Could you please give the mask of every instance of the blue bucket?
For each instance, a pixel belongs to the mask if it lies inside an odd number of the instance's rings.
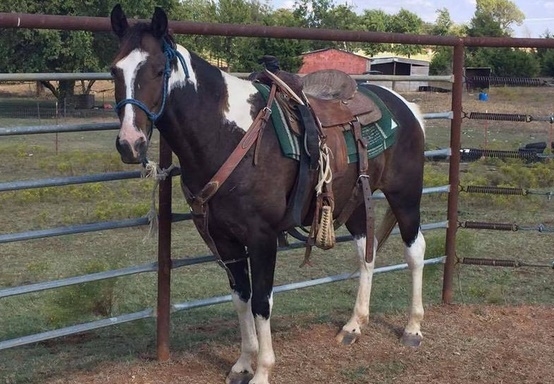
[[[483,101],[488,101],[488,94],[484,92],[480,92],[478,98],[478,100]]]

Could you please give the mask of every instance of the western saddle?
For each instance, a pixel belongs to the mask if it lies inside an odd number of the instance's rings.
[[[306,240],[306,253],[303,265],[308,263],[313,245],[325,249],[333,248],[335,242],[334,229],[345,223],[359,203],[361,190],[366,212],[366,261],[370,262],[373,258],[374,219],[368,171],[367,142],[362,136],[362,127],[377,121],[383,117],[381,111],[371,99],[357,91],[357,84],[350,76],[341,71],[332,69],[318,71],[308,74],[299,81],[299,77],[283,71],[271,72],[266,69],[261,78],[277,85],[277,92],[275,98],[285,113],[289,127],[293,133],[303,141],[300,159],[300,168],[291,201],[289,205],[296,226],[301,226],[304,218],[313,202],[313,182],[317,180],[315,190],[315,209],[311,227]],[[349,201],[336,216],[334,221],[334,201],[332,189],[333,175],[347,169],[347,153],[344,131],[352,131],[358,156],[358,181],[354,187]],[[295,230],[289,231],[293,236],[300,234]]]

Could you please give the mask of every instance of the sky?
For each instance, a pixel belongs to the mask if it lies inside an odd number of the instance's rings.
[[[416,14],[426,22],[435,22],[437,16],[436,9],[446,8],[449,12],[451,18],[456,24],[469,23],[475,12],[475,0],[334,0],[334,4],[342,4],[346,3],[353,6],[353,10],[360,14],[367,9],[380,9],[389,14],[394,14],[403,8]],[[525,20],[521,26],[513,25],[514,37],[528,37],[537,38],[545,34],[546,29],[554,34],[554,0],[512,0],[525,16]],[[268,0],[269,4],[275,8],[289,8],[294,4],[294,0]]]

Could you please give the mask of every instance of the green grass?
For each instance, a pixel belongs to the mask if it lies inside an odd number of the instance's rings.
[[[156,240],[146,239],[148,228],[140,227],[42,239],[1,245],[0,287],[8,287],[79,275],[93,271],[138,265],[156,261]],[[113,279],[106,285],[85,285],[0,299],[0,341],[95,319],[156,307],[156,277],[154,273]],[[152,181],[143,179],[0,193],[0,233],[8,233],[145,215],[150,205]],[[110,361],[131,361],[142,355],[152,355],[155,350],[155,320],[149,319],[0,352],[0,383],[38,383],[46,377],[59,376],[68,371],[93,369],[100,363]],[[122,164],[114,148],[115,132],[83,132],[83,133],[35,135],[1,138],[0,143],[0,182],[138,169]],[[552,271],[546,268],[509,269],[461,265],[456,269],[454,298],[457,302],[496,304],[553,304]],[[283,330],[292,320],[310,323],[343,323],[350,316],[357,287],[355,279],[275,295],[274,326]],[[458,229],[457,257],[487,257],[547,264],[552,262],[551,234],[534,231],[503,232]],[[552,228],[552,202],[544,196],[504,196],[461,193],[459,208],[460,220],[505,222],[528,226],[544,223]],[[175,313],[172,317],[171,350],[186,350],[205,342],[237,343],[236,317],[230,303]],[[487,160],[462,165],[462,185],[482,184],[554,190],[554,163],[526,164],[516,161]],[[357,270],[353,244],[338,244],[332,251],[314,250],[311,267],[299,268],[304,250],[280,252],[275,280],[278,285]],[[172,303],[229,294],[225,273],[215,264],[203,264],[174,270],[172,276]],[[409,303],[409,272],[404,271],[376,275],[370,311],[380,314],[404,313]],[[174,258],[193,257],[209,253],[190,221],[173,224],[172,253]],[[406,368],[400,364],[392,366],[366,366],[342,372],[346,382],[366,382],[369,373],[376,370],[391,381]],[[424,300],[426,305],[441,303],[442,266],[430,266],[425,269]],[[447,195],[443,194],[423,197],[422,216],[424,223],[446,220]],[[376,262],[380,266],[403,262],[401,239],[394,235],[384,247]],[[426,187],[447,184],[448,165],[444,163],[427,163],[425,175]],[[445,230],[427,232],[427,258],[443,255]],[[509,143],[511,149],[530,133],[510,129],[494,131],[495,143]],[[429,147],[448,145],[448,130],[438,126],[427,129]],[[173,211],[188,212],[178,182],[174,180]],[[465,134],[463,145],[478,147],[483,144],[482,137]],[[491,101],[510,102],[513,94],[491,94]],[[155,159],[158,138],[155,134],[151,157]],[[473,122],[464,121],[464,132],[471,132]],[[383,201],[378,201],[377,212],[384,212]],[[0,119],[0,123],[9,124],[12,120]]]

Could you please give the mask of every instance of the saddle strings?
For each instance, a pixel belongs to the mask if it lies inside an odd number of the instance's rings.
[[[319,165],[319,175],[318,182],[315,188],[317,196],[323,192],[323,188],[324,184],[329,184],[332,180],[332,170],[330,166],[330,159],[332,156],[332,152],[326,144],[322,144],[320,148]]]

